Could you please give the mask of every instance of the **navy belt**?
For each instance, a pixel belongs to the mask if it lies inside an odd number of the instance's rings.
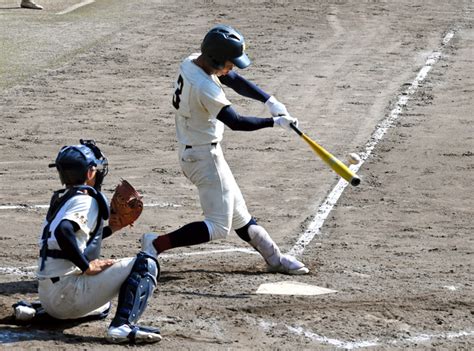
[[[186,144],[185,149],[190,149],[194,146],[188,145],[187,145]],[[216,146],[217,144],[217,142],[214,142],[209,145],[213,146]]]

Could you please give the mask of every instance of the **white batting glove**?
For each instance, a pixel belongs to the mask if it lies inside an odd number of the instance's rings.
[[[271,96],[265,103],[266,106],[273,117],[276,117],[284,115],[289,115],[289,114],[284,104],[280,102],[273,96]]]
[[[284,116],[274,117],[273,116],[274,124],[275,125],[277,125],[283,128],[291,131],[291,129],[290,124],[293,123],[297,128],[298,126],[298,120],[288,115],[282,115]]]

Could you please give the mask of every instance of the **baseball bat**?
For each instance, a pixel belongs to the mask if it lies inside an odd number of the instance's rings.
[[[316,154],[338,174],[352,185],[357,187],[360,183],[360,178],[343,163],[323,147],[313,140],[299,129],[292,123],[290,123],[290,127],[313,149]]]

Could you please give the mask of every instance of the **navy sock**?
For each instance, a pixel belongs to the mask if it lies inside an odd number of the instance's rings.
[[[210,237],[209,232],[207,226],[204,222],[193,222],[186,225],[168,234],[160,236],[154,241],[154,245],[158,252],[159,253],[173,248],[187,246],[191,246],[196,245],[210,241]]]
[[[245,226],[235,230],[235,231],[240,238],[245,241],[248,242],[251,240],[249,236],[248,231],[249,226],[253,224],[255,225],[257,224],[254,218],[252,218]]]

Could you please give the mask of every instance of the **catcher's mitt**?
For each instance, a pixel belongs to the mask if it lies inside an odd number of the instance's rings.
[[[142,197],[128,181],[121,179],[114,192],[110,205],[111,213],[109,221],[109,226],[115,231],[130,225],[131,227],[141,214],[143,209],[143,204]]]

